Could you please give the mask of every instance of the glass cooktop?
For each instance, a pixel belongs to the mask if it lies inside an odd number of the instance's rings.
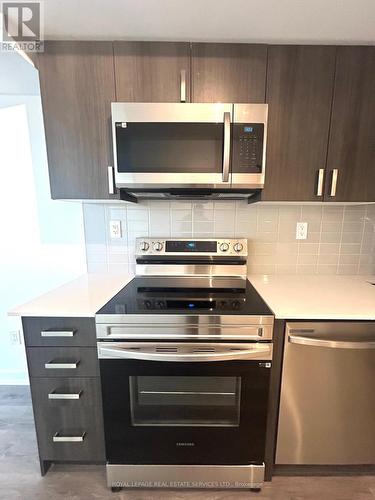
[[[184,288],[183,283],[185,278],[181,278],[179,287],[173,286],[155,287],[151,279],[144,277],[136,277],[105,305],[96,314],[202,314],[207,315],[211,314],[267,315],[273,314],[266,304],[248,280],[244,289],[227,288],[223,289],[213,288]],[[168,278],[165,278],[164,283],[168,286]]]

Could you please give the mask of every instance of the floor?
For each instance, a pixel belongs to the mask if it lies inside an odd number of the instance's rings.
[[[260,494],[243,491],[180,491],[130,490],[112,494],[105,486],[104,466],[53,466],[44,478],[40,477],[36,442],[30,398],[28,388],[15,386],[11,387],[0,386],[0,500],[80,500],[100,500],[104,499],[121,500],[182,500],[186,499],[197,500],[235,500],[239,499],[312,500],[375,500],[375,476],[345,477],[275,477],[271,483],[266,483]]]

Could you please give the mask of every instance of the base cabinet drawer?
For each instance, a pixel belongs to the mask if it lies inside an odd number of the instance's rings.
[[[30,377],[94,377],[99,375],[99,365],[97,355],[97,349],[94,347],[29,347],[27,350],[27,357]]]
[[[90,412],[92,408],[102,408],[101,397],[100,378],[78,378],[41,378],[31,379],[31,391],[34,405],[39,411],[46,412],[50,409],[59,409],[71,411],[86,409]]]
[[[96,341],[95,319],[91,318],[77,318],[37,317],[24,317],[22,321],[25,341],[25,345],[29,347],[38,346],[96,346]]]
[[[44,460],[59,461],[105,461],[104,435],[101,409],[94,409],[83,411],[69,410],[65,406],[65,410],[55,408],[43,413],[38,411],[34,411],[36,424],[39,449],[40,453]]]

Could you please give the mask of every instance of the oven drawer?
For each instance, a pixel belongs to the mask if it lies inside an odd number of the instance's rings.
[[[25,342],[25,346],[95,346],[96,340],[95,322],[93,318],[70,318],[48,317],[46,318],[34,317],[23,318],[23,327]]]
[[[86,408],[82,406],[74,408],[66,406],[58,408],[54,408],[41,405],[37,406],[34,398],[34,413],[40,453],[44,460],[85,461],[104,461],[105,459],[103,426],[101,406]]]
[[[98,376],[99,372],[99,367],[97,353],[97,349],[93,347],[29,347],[27,350],[27,355],[30,377],[83,377]]]
[[[98,377],[84,378],[76,377],[78,378],[43,378],[31,379],[31,390],[34,403],[36,407],[47,411],[51,409],[61,408],[62,410],[71,411],[101,407],[101,397],[100,380]]]

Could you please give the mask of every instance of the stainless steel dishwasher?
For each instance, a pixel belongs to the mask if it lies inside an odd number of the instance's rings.
[[[276,457],[276,464],[335,465],[375,464],[375,322],[295,322],[286,325],[278,435]]]

